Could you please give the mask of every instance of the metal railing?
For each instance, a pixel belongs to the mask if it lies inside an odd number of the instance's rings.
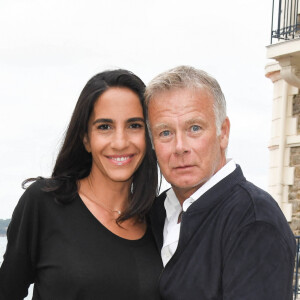
[[[299,4],[300,0],[273,0],[272,11],[272,15],[271,38],[271,45],[274,39],[281,40],[291,40],[300,37],[300,13],[299,8],[300,10]]]
[[[300,274],[300,254],[300,236],[295,236],[297,249],[295,263],[294,279],[293,288],[294,298],[292,299],[296,300],[297,299],[297,295],[300,294],[299,280]]]

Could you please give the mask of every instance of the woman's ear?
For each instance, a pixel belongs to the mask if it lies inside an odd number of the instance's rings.
[[[89,139],[87,134],[85,134],[83,138],[83,143],[85,148],[88,153],[92,152],[91,151],[91,149]]]

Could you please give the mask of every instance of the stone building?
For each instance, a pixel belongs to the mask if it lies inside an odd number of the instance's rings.
[[[271,63],[267,64],[265,71],[266,77],[273,81],[273,102],[271,136],[269,146],[270,154],[269,177],[269,192],[276,200],[280,206],[290,224],[295,235],[300,235],[300,90],[300,6],[300,0],[273,0],[273,13],[272,24],[271,43],[267,48],[267,58],[272,59]]]

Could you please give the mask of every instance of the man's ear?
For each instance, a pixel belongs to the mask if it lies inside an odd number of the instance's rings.
[[[230,126],[230,122],[228,117],[226,117],[222,124],[221,128],[220,141],[220,145],[223,150],[225,150],[227,148],[229,141]]]
[[[83,143],[85,148],[88,153],[92,152],[91,151],[91,149],[88,135],[86,133],[83,138]]]

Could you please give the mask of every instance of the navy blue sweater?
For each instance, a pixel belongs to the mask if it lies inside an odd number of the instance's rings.
[[[276,202],[269,194],[245,180],[239,165],[236,170],[208,191],[189,207],[182,217],[180,236],[177,250],[161,274],[159,285],[161,297],[165,300],[219,300],[287,300],[292,299],[292,281],[296,246],[294,237],[285,218]],[[163,229],[165,217],[164,201],[167,194],[163,193],[156,200],[150,216],[157,245],[161,249],[163,241]]]

